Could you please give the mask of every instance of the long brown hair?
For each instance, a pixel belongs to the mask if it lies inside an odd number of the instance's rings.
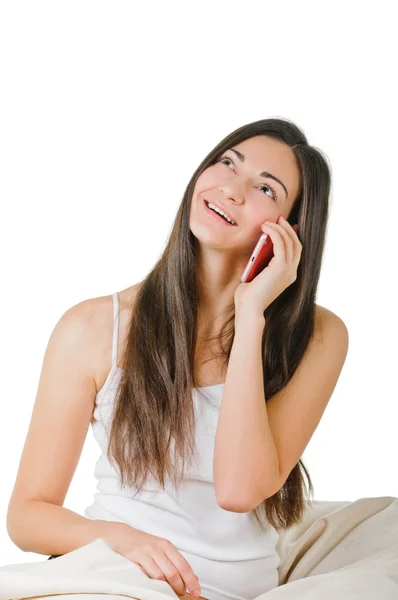
[[[197,240],[189,226],[191,201],[196,180],[203,171],[218,160],[227,149],[253,136],[266,135],[287,144],[295,155],[301,171],[302,185],[288,219],[291,225],[298,223],[300,240],[303,246],[296,280],[268,306],[264,313],[266,321],[262,342],[262,350],[265,398],[269,399],[287,385],[299,365],[314,332],[315,322],[315,298],[320,272],[328,218],[331,175],[327,160],[321,151],[309,145],[303,132],[289,120],[270,118],[244,125],[227,136],[206,156],[193,175],[186,189],[165,248],[158,261],[142,282],[135,298],[121,365],[124,370],[115,401],[107,456],[119,471],[122,485],[137,486],[138,492],[150,476],[164,487],[166,475],[176,484],[183,478],[186,459],[191,460],[195,452],[194,411],[191,388],[198,387],[194,371],[194,360],[197,337],[199,287],[196,268]],[[301,522],[308,502],[313,500],[305,495],[304,471],[307,477],[310,496],[314,493],[312,481],[303,463],[300,459],[290,473],[282,488],[251,511],[262,530],[267,531],[269,522],[278,531]],[[227,366],[234,337],[234,308],[232,304],[230,318],[226,320],[219,337],[223,363]],[[182,469],[175,469],[181,459]]]

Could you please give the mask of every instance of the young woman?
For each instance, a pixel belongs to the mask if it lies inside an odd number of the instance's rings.
[[[199,165],[186,189],[163,254],[145,279],[118,293],[84,301],[66,311],[54,328],[45,354],[35,406],[7,516],[8,535],[22,550],[59,556],[102,537],[112,549],[140,566],[150,578],[164,580],[184,599],[201,597],[210,600],[250,600],[278,585],[279,557],[275,547],[281,530],[301,522],[306,508],[304,471],[313,495],[312,481],[300,458],[321,418],[341,372],[348,349],[348,333],[344,322],[330,310],[315,304],[327,226],[331,177],[327,162],[319,150],[309,145],[300,128],[286,120],[269,118],[243,126],[224,138]],[[102,453],[94,469],[98,484],[94,501],[80,516],[62,506],[77,465],[90,422]],[[275,254],[268,266],[249,283],[240,283],[240,277],[262,231],[271,236]],[[223,210],[224,218],[213,211]]]

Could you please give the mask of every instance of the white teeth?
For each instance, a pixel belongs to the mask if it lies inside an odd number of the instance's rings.
[[[221,215],[225,217],[227,221],[234,225],[236,225],[236,222],[232,220],[229,216],[217,207],[211,203],[208,203],[208,207],[217,212]]]

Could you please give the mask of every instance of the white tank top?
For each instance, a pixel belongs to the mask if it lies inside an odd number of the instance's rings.
[[[94,475],[98,482],[94,502],[83,511],[85,518],[122,522],[153,535],[163,537],[171,541],[188,562],[199,579],[203,596],[209,600],[252,600],[261,594],[278,586],[278,567],[281,561],[276,549],[279,534],[271,525],[267,533],[262,532],[254,518],[247,513],[236,513],[224,510],[217,504],[213,480],[213,455],[217,422],[224,383],[192,389],[195,411],[197,455],[176,493],[174,485],[167,478],[164,491],[150,474],[142,490],[135,496],[137,489],[129,487],[121,489],[119,475],[106,457],[113,404],[122,371],[117,365],[119,310],[118,293],[113,293],[114,320],[113,324],[112,367],[103,386],[96,396],[95,407],[91,423],[93,434],[101,450],[101,455],[96,464]]]

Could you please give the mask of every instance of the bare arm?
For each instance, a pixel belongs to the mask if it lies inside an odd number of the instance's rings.
[[[82,302],[66,311],[56,325],[50,337],[45,354],[37,394],[16,480],[7,513],[7,531],[12,541],[23,551],[45,554],[64,554],[90,542],[99,537],[104,537],[114,523],[90,520],[62,506],[81,454],[93,411],[97,389],[94,376],[95,353],[98,346],[98,332],[105,324],[102,297]]]
[[[348,331],[343,321],[331,311],[323,308],[317,321],[316,328],[302,361],[287,385],[266,402],[264,394],[261,340],[265,321],[263,315],[247,314],[236,314],[236,332],[228,368],[216,435],[214,458],[214,476],[218,503],[226,510],[237,512],[248,512],[279,491],[304,452],[320,421],[338,380],[348,352]]]
[[[213,461],[215,486],[217,501],[222,508],[236,512],[247,512],[251,509],[250,503],[260,479],[271,488],[277,478],[279,471],[278,456],[268,419],[264,391],[261,345],[265,321],[264,314],[241,314],[237,311],[235,320],[236,324],[234,341],[230,357],[217,428]]]
[[[87,544],[99,538],[104,539],[109,545],[115,526],[122,525],[114,522],[88,519],[64,507],[39,500],[26,500],[18,504],[14,504],[8,513],[7,526],[9,535],[13,542],[23,551],[47,555],[63,555]]]

